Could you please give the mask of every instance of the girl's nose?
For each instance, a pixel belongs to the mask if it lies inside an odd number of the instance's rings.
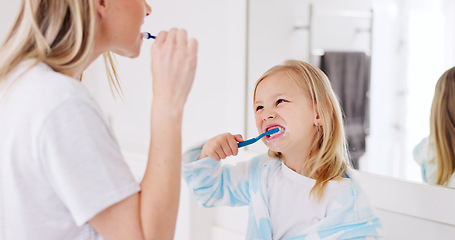
[[[150,5],[145,1],[143,2],[145,2],[146,12],[146,16],[149,16],[150,15],[152,10]]]
[[[265,121],[269,119],[274,119],[276,115],[275,114],[273,111],[264,111],[262,117],[263,121]]]

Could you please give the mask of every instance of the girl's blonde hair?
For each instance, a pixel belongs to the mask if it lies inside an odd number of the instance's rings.
[[[455,66],[445,72],[440,78],[437,83],[431,109],[430,124],[430,142],[432,142],[435,147],[436,152],[437,170],[437,179],[436,183],[440,185],[447,185],[455,170],[455,89]]]
[[[7,36],[0,49],[0,83],[20,63],[25,60],[33,60],[35,65],[40,62],[44,62],[57,72],[79,68],[85,65],[89,59],[94,47],[96,12],[94,0],[23,0],[21,5],[20,12],[11,30]],[[118,77],[111,52],[105,52],[103,56],[106,64],[106,68],[110,82],[118,91],[119,87]]]
[[[325,186],[329,181],[342,176],[348,167],[349,159],[344,129],[342,112],[339,102],[334,93],[327,77],[321,70],[303,61],[289,60],[282,65],[274,66],[262,75],[256,83],[254,93],[254,99],[256,94],[256,90],[259,83],[267,77],[280,72],[286,73],[289,78],[296,82],[299,87],[309,96],[313,103],[314,110],[320,117],[322,124],[316,134],[310,147],[309,156],[302,156],[305,160],[303,168],[309,173],[309,177],[315,179],[316,183],[312,189],[310,194],[314,194],[319,200],[323,195]],[[269,149],[269,155],[273,157],[281,157],[281,153],[273,151]]]

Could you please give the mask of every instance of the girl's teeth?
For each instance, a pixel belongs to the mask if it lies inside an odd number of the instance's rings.
[[[283,128],[281,127],[273,127],[268,129],[269,130],[274,129],[274,128],[278,128],[279,130],[279,131],[268,136],[270,136],[270,137],[278,134],[283,131]]]

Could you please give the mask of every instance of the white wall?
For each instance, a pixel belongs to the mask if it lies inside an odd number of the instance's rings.
[[[20,1],[16,1],[0,0],[0,42],[4,42],[3,41],[11,28],[17,15],[20,5]]]

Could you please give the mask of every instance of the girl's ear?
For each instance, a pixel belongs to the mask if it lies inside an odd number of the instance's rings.
[[[99,17],[104,18],[106,16],[107,10],[107,1],[109,0],[95,0],[96,8],[97,13]]]
[[[314,117],[314,125],[317,126],[322,126],[322,121],[318,112],[315,112]]]

